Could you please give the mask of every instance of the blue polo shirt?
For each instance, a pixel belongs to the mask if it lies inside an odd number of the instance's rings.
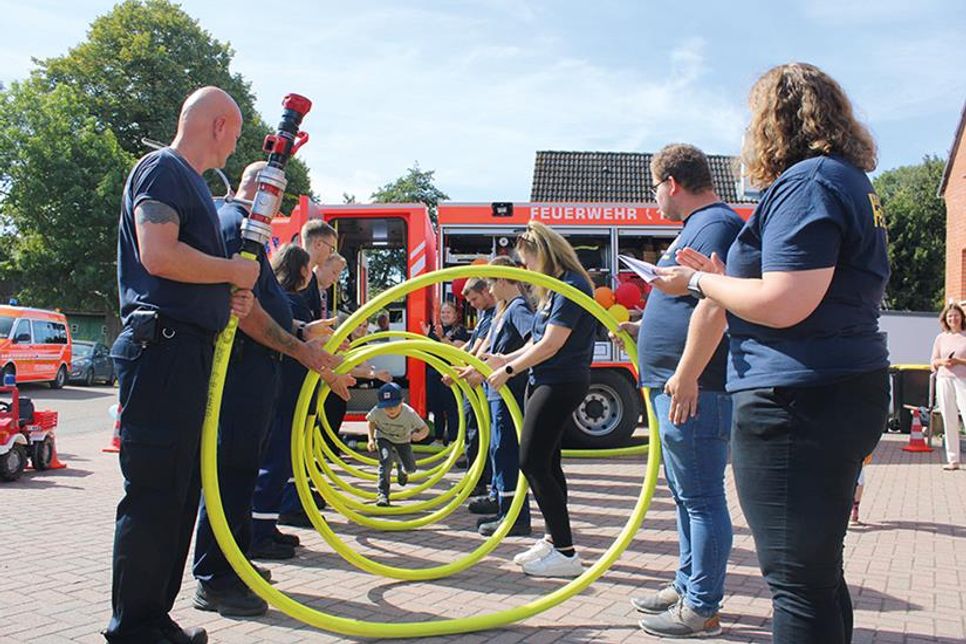
[[[262,307],[277,324],[287,331],[291,331],[293,324],[292,310],[288,298],[282,289],[268,260],[267,254],[262,253],[259,258],[260,269],[259,276],[252,290],[254,295]],[[223,205],[218,211],[222,232],[227,250],[230,255],[240,252],[242,247],[241,226],[249,212],[243,205],[234,202]],[[238,331],[244,335],[244,331]]]
[[[662,388],[674,373],[685,348],[690,319],[698,300],[689,294],[675,297],[654,289],[650,294],[642,317],[637,346],[639,358],[640,385],[645,387]],[[676,266],[675,250],[685,248],[692,248],[708,256],[714,251],[723,259],[744,223],[732,209],[720,201],[695,211],[686,218],[679,236],[656,264],[661,267]],[[711,391],[724,391],[728,350],[726,338],[722,338],[715,352],[699,378],[698,383],[701,389]]]
[[[495,322],[491,332],[490,353],[503,354],[508,354],[518,350],[525,345],[531,334],[533,326],[534,314],[527,301],[523,296],[519,296],[510,301],[502,314]],[[515,374],[508,382],[511,392],[518,401],[522,401],[528,380],[520,374]],[[487,400],[501,400],[499,391],[486,386]]]
[[[467,342],[467,348],[471,348],[478,338],[486,338],[490,332],[490,328],[495,314],[495,307],[491,307],[481,311],[476,325]]]
[[[561,349],[547,360],[531,368],[529,379],[530,385],[537,386],[547,384],[581,382],[589,382],[597,322],[593,316],[578,305],[558,293],[551,291],[545,304],[535,312],[532,333],[534,343],[539,342],[546,333],[547,325],[552,325],[569,328],[571,332]],[[566,271],[559,279],[592,297],[592,288],[582,275],[571,271]]]
[[[887,255],[887,236],[882,208],[866,173],[838,157],[816,157],[799,162],[785,171],[768,190],[728,253],[727,274],[745,278],[759,278],[763,272],[790,272],[835,267],[830,286],[815,310],[803,321],[791,327],[779,329],[754,324],[729,313],[730,357],[727,388],[730,392],[760,387],[816,385],[889,366],[885,336],[878,329],[878,313],[890,273]]]
[[[123,193],[118,240],[118,282],[121,319],[125,324],[130,314],[138,310],[154,310],[169,318],[198,326],[208,331],[219,332],[228,322],[230,289],[228,284],[191,284],[154,276],[148,273],[141,262],[134,215],[135,208],[145,201],[155,201],[171,207],[179,218],[178,240],[205,254],[222,258],[228,257],[211,193],[202,177],[169,147],[146,154],[129,174]]]

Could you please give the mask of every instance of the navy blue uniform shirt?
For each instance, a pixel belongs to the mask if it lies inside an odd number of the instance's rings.
[[[804,386],[831,383],[836,379],[889,366],[885,337],[878,329],[878,312],[890,273],[886,249],[886,228],[881,206],[866,173],[838,157],[816,157],[799,162],[785,171],[765,193],[755,212],[739,234],[727,257],[727,273],[736,277],[757,278],[764,272],[790,272],[835,267],[830,286],[818,306],[805,320],[789,328],[778,329],[754,324],[729,313],[730,358],[727,389],[731,391],[774,386]]]
[[[195,325],[212,332],[220,332],[228,322],[230,290],[228,284],[188,284],[150,275],[141,263],[134,214],[136,207],[147,201],[155,201],[171,207],[179,218],[178,240],[208,255],[225,258],[227,254],[212,196],[203,178],[169,147],[148,154],[139,161],[128,177],[123,194],[118,243],[118,281],[121,319],[126,324],[129,315],[136,310],[155,310],[174,320]]]
[[[325,312],[319,287],[318,280],[312,271],[309,284],[305,290],[298,292],[303,298],[311,316],[311,321],[322,319]]]
[[[527,301],[523,296],[517,296],[508,303],[507,307],[492,328],[490,340],[489,353],[501,354],[505,355],[516,351],[526,344],[532,332],[534,314]],[[511,391],[518,400],[522,399],[528,380],[521,374],[515,374],[508,382]],[[486,385],[487,400],[497,400],[501,399],[500,393]]]
[[[545,335],[547,325],[552,325],[569,328],[571,332],[561,349],[547,360],[531,368],[529,381],[532,386],[557,383],[589,382],[592,363],[597,322],[593,316],[578,305],[556,292],[550,292],[548,301],[535,312],[532,333],[532,338],[535,344]],[[592,297],[593,293],[591,285],[580,274],[566,270],[559,279]]]
[[[291,411],[294,407],[300,394],[302,384],[308,372],[307,368],[298,361],[288,356],[284,356],[282,362],[282,370],[281,387],[276,407],[280,414],[282,409]],[[313,321],[311,312],[306,303],[303,292],[294,293],[290,292],[284,292],[290,306],[291,313],[294,320],[309,322]]]
[[[265,253],[262,253],[259,258],[260,270],[258,278],[252,290],[259,303],[274,321],[286,331],[291,331],[293,326],[293,317],[290,303],[279,283]],[[241,225],[248,212],[243,205],[236,203],[228,203],[221,207],[218,212],[223,236],[227,251],[231,255],[240,252],[242,247]]]
[[[478,338],[485,338],[488,336],[495,312],[495,306],[481,311],[476,325],[467,342],[467,349],[471,348]]]
[[[442,325],[443,336],[452,342],[466,342],[472,337],[462,325],[456,324],[452,325]],[[427,377],[431,384],[439,383],[442,377],[440,373],[435,369],[427,365]],[[428,338],[439,341],[440,339],[436,334],[433,326],[431,326]],[[445,395],[449,395],[447,387]]]
[[[690,319],[698,300],[689,294],[677,297],[671,296],[654,289],[650,294],[642,317],[637,346],[640,365],[640,386],[662,388],[674,373],[685,347]],[[739,216],[724,203],[719,202],[704,207],[690,214],[685,220],[679,236],[658,262],[658,267],[677,266],[675,254],[676,249],[692,248],[708,256],[715,251],[720,258],[725,258],[743,223]],[[711,391],[724,391],[727,359],[727,340],[723,338],[698,380],[700,389]]]

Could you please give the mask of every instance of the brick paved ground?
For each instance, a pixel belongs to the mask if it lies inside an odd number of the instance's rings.
[[[885,436],[871,468],[862,512],[866,525],[851,531],[846,546],[847,575],[856,606],[856,642],[962,642],[966,637],[966,606],[961,589],[966,583],[966,472],[942,472],[938,450],[926,455],[901,452],[904,437]],[[108,439],[104,432],[63,436],[60,447],[70,469],[29,475],[16,484],[0,484],[0,539],[5,555],[0,563],[0,642],[96,642],[108,619],[112,518],[121,487],[116,458],[98,451]],[[560,581],[527,579],[508,561],[527,541],[511,538],[470,571],[436,582],[406,583],[369,576],[346,565],[312,532],[299,530],[306,545],[293,563],[271,565],[279,588],[323,610],[351,618],[397,621],[470,615],[518,604],[558,587]],[[660,488],[641,531],[623,557],[589,590],[553,609],[513,627],[436,641],[485,642],[589,642],[652,641],[635,627],[638,616],[628,605],[627,596],[640,587],[653,588],[671,576],[676,564],[675,531],[670,496]],[[592,560],[605,549],[622,527],[644,471],[640,461],[568,461],[575,532],[585,560]],[[334,528],[359,550],[385,562],[416,566],[449,560],[478,543],[479,538],[469,530],[473,517],[459,510],[443,524],[408,533],[372,533],[332,517]],[[723,612],[725,631],[721,641],[756,642],[769,640],[770,601],[758,573],[752,540],[736,503],[730,478],[729,495],[736,531]],[[229,620],[190,608],[194,583],[187,577],[173,617],[184,624],[204,624],[215,642],[325,642],[346,640],[303,626],[274,609],[258,620]]]

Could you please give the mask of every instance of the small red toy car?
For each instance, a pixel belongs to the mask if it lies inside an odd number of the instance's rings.
[[[32,402],[29,398],[21,397],[16,384],[5,378],[4,386],[0,387],[0,394],[10,394],[10,400],[0,400],[0,480],[13,481],[21,476],[29,460],[36,471],[64,467],[57,459],[53,434],[58,422],[58,412],[35,410]]]

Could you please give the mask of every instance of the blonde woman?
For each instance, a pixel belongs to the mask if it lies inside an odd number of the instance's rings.
[[[567,487],[561,464],[561,441],[566,423],[588,391],[596,325],[594,317],[563,296],[545,289],[537,289],[539,300],[529,343],[509,354],[494,354],[488,362],[495,370],[489,378],[489,385],[497,390],[515,376],[529,369],[529,394],[526,402],[520,448],[520,468],[526,477],[545,520],[549,535],[513,559],[529,576],[576,577],[582,573],[582,563],[575,551],[567,506]],[[560,235],[539,222],[530,222],[525,232],[518,238],[516,248],[528,269],[556,278],[592,296],[592,282],[569,243]]]
[[[794,63],[772,68],[756,82],[750,93],[751,122],[745,138],[744,161],[752,182],[765,189],[759,205],[728,252],[727,269],[718,257],[707,258],[688,248],[678,252],[680,267],[659,269],[664,276],[653,284],[667,293],[706,297],[727,309],[730,351],[727,386],[734,400],[732,459],[739,500],[755,540],[760,566],[773,595],[773,635],[775,642],[841,644],[852,640],[852,604],[843,574],[842,550],[861,461],[875,448],[885,425],[889,400],[887,346],[878,326],[878,311],[889,275],[884,215],[867,173],[876,166],[876,146],[868,130],[855,120],[849,98],[835,81],[813,65]]]
[[[966,419],[966,315],[961,307],[953,302],[944,308],[939,317],[940,325],[943,330],[934,341],[931,362],[932,369],[937,372],[936,385],[937,401],[943,421],[947,461],[944,470],[958,470],[960,466],[960,454],[959,415]]]

